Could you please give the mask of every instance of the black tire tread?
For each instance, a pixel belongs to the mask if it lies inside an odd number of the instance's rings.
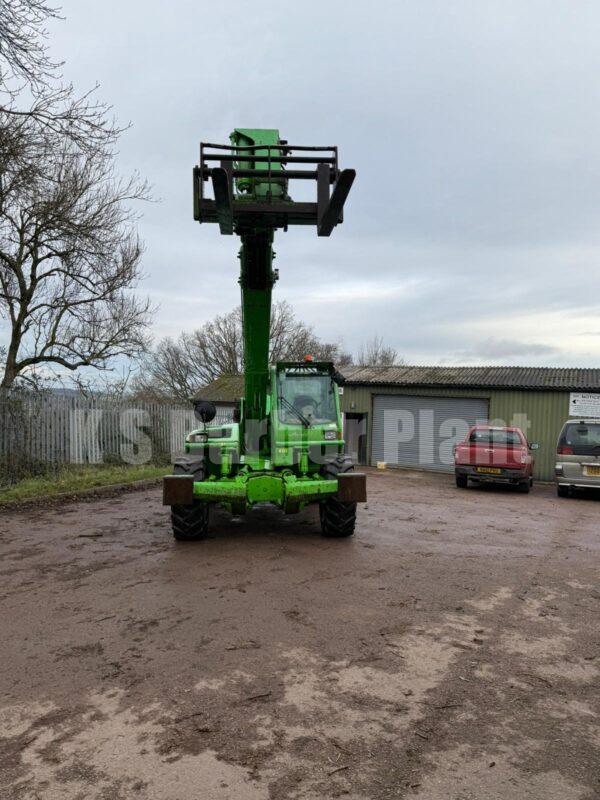
[[[208,531],[209,507],[206,502],[196,501],[191,505],[172,505],[171,510],[171,517],[173,536],[177,541],[196,541],[205,537]],[[203,480],[205,475],[203,459],[179,458],[174,465],[173,474],[192,474],[196,481]]]
[[[342,538],[352,536],[355,530],[357,503],[343,503],[333,495],[320,504],[320,515],[322,535],[331,538]],[[334,460],[327,463],[323,469],[323,477],[331,479],[335,479],[340,474],[353,471],[354,467],[350,459],[345,456],[339,456]]]

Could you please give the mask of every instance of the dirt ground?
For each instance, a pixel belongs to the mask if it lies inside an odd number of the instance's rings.
[[[600,501],[595,498],[558,499],[550,486],[536,486],[530,496],[499,489],[456,490],[450,476],[369,471],[369,504],[361,509],[356,536],[348,540],[321,539],[315,509],[287,518],[267,508],[237,520],[215,512],[210,540],[175,544],[158,489],[31,512],[0,515],[2,644],[0,658],[0,798],[14,800],[278,800],[300,798],[455,800],[589,800],[600,797]]]

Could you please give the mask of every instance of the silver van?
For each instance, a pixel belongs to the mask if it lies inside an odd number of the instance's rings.
[[[558,440],[555,471],[558,495],[562,497],[570,494],[574,488],[600,488],[600,419],[584,419],[582,420],[568,420],[563,426]]]

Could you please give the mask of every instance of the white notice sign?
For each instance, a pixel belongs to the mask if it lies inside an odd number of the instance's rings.
[[[569,404],[569,416],[574,417],[585,418],[589,417],[596,418],[600,418],[600,394],[594,393],[575,393],[571,392]]]

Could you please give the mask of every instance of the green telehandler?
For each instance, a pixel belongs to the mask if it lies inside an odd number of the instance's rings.
[[[213,403],[196,398],[193,408],[201,426],[186,436],[184,456],[176,460],[172,474],[164,477],[163,502],[171,507],[173,535],[179,540],[199,540],[207,534],[210,505],[218,504],[237,516],[258,503],[273,503],[287,513],[296,513],[309,503],[319,503],[322,534],[333,537],[348,537],[354,533],[357,503],[366,501],[366,475],[354,471],[352,462],[345,454],[338,387],[345,381],[331,362],[314,361],[308,353],[303,362],[280,362],[269,367],[269,335],[272,287],[279,276],[273,266],[273,232],[291,225],[315,225],[319,236],[329,236],[336,225],[343,221],[343,207],[356,174],[352,169],[339,170],[337,147],[291,146],[274,129],[235,129],[228,144],[200,143],[200,162],[193,172],[194,219],[201,223],[218,223],[221,234],[240,236],[241,288],[245,391],[235,410],[233,423],[211,424],[217,411]],[[287,192],[292,179],[316,182],[316,202],[293,201]],[[211,184],[214,197],[207,196]]]

